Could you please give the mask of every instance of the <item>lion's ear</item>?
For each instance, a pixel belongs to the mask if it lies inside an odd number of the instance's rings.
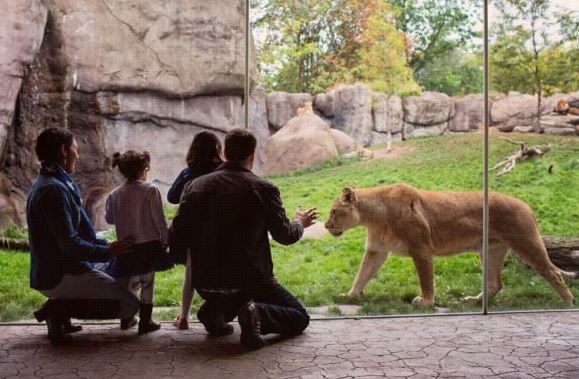
[[[340,196],[340,202],[344,205],[346,205],[355,204],[357,200],[353,187],[345,187],[342,191],[341,195]]]

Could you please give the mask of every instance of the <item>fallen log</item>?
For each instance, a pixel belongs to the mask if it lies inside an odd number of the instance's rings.
[[[543,241],[550,259],[556,266],[562,269],[572,271],[579,271],[579,237],[563,237],[543,236]],[[18,240],[0,237],[0,249],[6,250],[25,251],[29,251],[30,247],[28,240]]]
[[[543,236],[543,240],[549,256],[554,265],[562,269],[572,271],[579,271],[579,237],[561,237]]]
[[[25,240],[19,240],[8,238],[0,237],[0,249],[8,250],[25,251],[29,251],[30,247],[29,245],[29,241]]]
[[[537,156],[541,157],[551,149],[550,146],[537,146],[527,147],[525,143],[513,141],[508,139],[503,139],[508,142],[514,144],[518,146],[518,149],[511,155],[504,160],[498,163],[494,166],[489,169],[489,171],[493,171],[497,169],[502,168],[500,172],[496,174],[497,177],[505,174],[513,170],[516,164],[521,161]]]

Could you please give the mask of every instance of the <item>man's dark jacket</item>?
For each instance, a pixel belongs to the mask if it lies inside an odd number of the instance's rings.
[[[41,173],[36,178],[29,193],[27,201],[27,221],[31,252],[30,281],[30,287],[39,290],[45,290],[53,288],[59,284],[65,274],[79,274],[89,271],[92,267],[89,262],[105,262],[109,260],[111,255],[106,241],[96,237],[94,230],[82,208],[75,199],[70,189],[63,183],[53,176]]]
[[[230,163],[224,163],[214,172],[195,179],[186,187],[182,196],[180,206],[171,228],[171,249],[191,249],[192,257],[193,284],[195,288],[212,289],[237,288],[242,289],[261,287],[275,284],[268,231],[277,242],[287,245],[294,243],[300,239],[303,233],[303,228],[300,222],[288,220],[281,202],[279,191],[275,185],[255,175],[249,170]]]

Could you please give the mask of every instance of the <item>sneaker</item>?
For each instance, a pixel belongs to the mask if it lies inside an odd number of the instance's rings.
[[[189,323],[187,319],[185,318],[181,318],[180,316],[176,316],[174,320],[173,321],[173,325],[179,329],[181,330],[185,330],[189,329]]]
[[[241,329],[240,343],[249,348],[256,349],[265,346],[266,344],[261,335],[261,323],[259,311],[256,304],[252,301],[250,301],[239,309],[238,314],[238,319]]]

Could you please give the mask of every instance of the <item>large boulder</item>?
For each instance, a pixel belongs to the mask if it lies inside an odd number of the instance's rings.
[[[305,114],[293,118],[280,130],[269,138],[265,150],[265,160],[263,169],[263,173],[267,175],[279,175],[306,168],[330,159],[336,158],[338,154],[334,138],[327,123],[318,116],[310,114]]]
[[[304,103],[312,102],[312,96],[307,93],[295,93],[273,92],[268,94],[267,93],[266,101],[268,121],[272,129],[276,131],[282,128],[289,120],[295,116],[298,109],[299,108],[304,106]]]
[[[447,95],[442,93],[425,91],[419,96],[411,96],[404,98],[403,102],[404,114],[404,128],[406,136],[420,136],[440,134],[448,128],[448,124],[455,114],[455,105],[453,100]]]
[[[479,129],[483,122],[484,99],[482,95],[478,94],[472,94],[455,100],[455,116],[449,121],[449,130],[456,132],[467,132],[473,130]]]
[[[534,126],[537,121],[537,95],[522,94],[512,91],[505,95],[500,95],[493,100],[490,113],[491,119],[491,125],[495,126],[501,131],[506,132],[510,132],[517,126]],[[554,106],[559,99],[566,97],[563,95],[554,95],[554,96],[542,99],[541,110],[541,114],[547,114],[553,111]]]
[[[39,0],[20,0],[16,1],[0,1],[0,15],[1,19],[0,26],[0,169],[3,165],[2,154],[8,134],[8,128],[11,126],[23,77],[25,76],[27,66],[31,63],[40,47],[47,20],[47,10]]]
[[[455,110],[454,101],[447,95],[443,93],[425,91],[421,96],[409,96],[403,99],[404,117],[404,121],[415,126],[432,126],[446,123],[454,116]]]
[[[389,132],[393,134],[402,132],[404,113],[402,99],[395,95],[387,95],[380,93],[375,93],[373,97],[373,119],[374,123],[373,130],[382,133],[387,133]]]
[[[327,118],[334,118],[334,92],[332,91],[330,92],[317,94],[314,98],[313,105],[316,110],[322,115]]]
[[[359,145],[356,140],[349,136],[345,133],[339,130],[335,129],[329,129],[334,139],[335,144],[339,154],[341,155],[355,151]]]
[[[371,109],[372,101],[372,93],[368,88],[362,85],[351,85],[337,89],[334,93],[334,118],[332,123],[332,127],[342,131],[355,139],[363,145],[369,145],[372,141],[372,129],[373,127]]]

